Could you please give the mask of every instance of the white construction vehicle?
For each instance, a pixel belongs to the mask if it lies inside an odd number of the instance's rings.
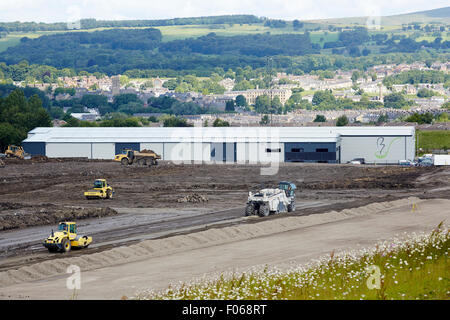
[[[278,188],[272,189],[263,189],[256,193],[249,192],[249,195],[245,211],[245,216],[256,215],[256,214],[264,218],[272,213],[276,214],[284,212],[290,212],[295,211],[295,192],[296,186],[292,183],[283,181],[279,183]]]

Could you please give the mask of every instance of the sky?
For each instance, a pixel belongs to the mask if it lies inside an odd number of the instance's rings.
[[[65,22],[74,21],[84,18],[95,18],[99,20],[148,19],[160,19],[180,17],[190,17],[235,14],[251,14],[264,17],[290,20],[297,19],[302,20],[362,16],[381,16],[433,9],[448,6],[448,0],[335,0],[13,0],[0,0],[0,22],[23,21],[50,22]]]

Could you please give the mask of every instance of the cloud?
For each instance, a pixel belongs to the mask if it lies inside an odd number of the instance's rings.
[[[291,19],[311,19],[330,18],[372,15],[373,12],[378,12],[382,15],[388,15],[439,8],[448,5],[448,1],[436,0],[429,0],[425,2],[421,0],[367,0],[363,1],[349,0],[166,0],[162,1],[126,0],[18,0],[12,1],[0,0],[0,21],[19,21],[58,22],[69,21],[74,11],[83,18],[93,18],[105,20],[130,19],[155,19],[232,14],[251,14],[273,18]]]

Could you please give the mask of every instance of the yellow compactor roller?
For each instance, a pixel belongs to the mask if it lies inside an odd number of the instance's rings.
[[[92,237],[88,236],[82,236],[77,233],[77,226],[75,222],[62,222],[58,224],[58,229],[55,233],[52,229],[52,232],[48,238],[44,240],[43,245],[51,252],[67,252],[74,248],[80,249],[81,248],[87,248],[92,241]]]
[[[105,179],[96,179],[94,182],[93,189],[83,193],[87,200],[92,199],[110,199],[114,196],[114,192],[113,188],[109,185]]]

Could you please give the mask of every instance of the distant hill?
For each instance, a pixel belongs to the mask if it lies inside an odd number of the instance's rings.
[[[163,42],[160,30],[153,28],[143,29],[112,29],[89,32],[71,32],[46,35],[33,39],[26,37],[22,38],[19,44],[4,51],[0,56],[0,60],[9,64],[16,64],[23,60],[27,61],[31,64],[41,64],[48,65],[58,68],[70,68],[92,72],[103,72],[110,75],[122,73],[127,70],[136,69],[208,70],[218,66],[224,69],[251,66],[255,68],[264,66],[266,62],[266,56],[295,56],[320,53],[320,47],[311,43],[309,34],[257,34],[253,35],[219,36],[213,33],[201,37]]]
[[[447,18],[449,18],[450,16],[450,7],[443,7],[445,8],[441,8],[424,11],[417,12],[411,13],[410,14],[422,15],[430,17]]]
[[[415,22],[422,23],[441,23],[450,24],[450,7],[441,8],[424,11],[401,14],[388,16],[382,16],[380,20],[381,25],[387,26],[391,25],[391,26],[411,23]],[[330,24],[341,24],[345,25],[352,24],[358,24],[365,25],[368,17],[363,16],[361,17],[355,17],[341,18],[327,19],[311,20],[310,22]]]
[[[223,15],[219,16],[209,16],[167,19],[147,20],[107,20],[85,19],[80,19],[80,27],[84,30],[102,28],[119,28],[123,27],[130,28],[153,27],[159,26],[192,25],[205,25],[228,24],[250,24],[263,22],[263,20],[253,15]],[[0,22],[0,31],[15,32],[54,31],[64,31],[69,30],[67,23],[63,22],[50,23],[36,22]]]

